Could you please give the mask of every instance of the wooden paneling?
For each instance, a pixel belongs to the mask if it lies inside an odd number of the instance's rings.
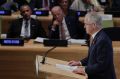
[[[36,79],[35,64],[35,59],[36,55],[43,55],[47,50],[51,48],[52,47],[45,47],[41,44],[33,44],[33,42],[31,41],[27,43],[26,42],[25,46],[21,47],[17,46],[0,46],[0,79]],[[46,56],[62,60],[70,61],[71,60],[79,60],[87,56],[88,47],[86,46],[74,45],[70,45],[67,47],[58,47],[52,51],[48,53],[48,55]],[[118,79],[120,79],[120,63],[119,65],[120,61],[119,59],[120,57],[120,42],[115,42],[113,43],[114,49],[114,62],[117,78]],[[50,75],[49,74],[48,79],[55,79],[59,78],[62,79],[66,79],[68,78],[61,77],[54,75]],[[39,77],[37,78],[41,79],[44,79],[45,74],[41,73],[39,73]]]

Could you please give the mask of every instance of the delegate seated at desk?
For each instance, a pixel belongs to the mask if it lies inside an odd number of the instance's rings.
[[[74,38],[75,39],[84,38],[84,36],[85,34],[83,25],[79,26],[79,24],[78,19],[73,16],[65,16],[63,12],[63,11],[60,6],[54,6],[51,10],[52,16],[53,14],[53,19],[52,23],[49,27],[49,38],[56,39],[67,39]]]
[[[23,18],[20,18],[12,22],[7,34],[7,38],[18,38],[23,37],[21,38],[35,39],[37,37],[46,37],[46,34],[42,26],[41,25],[40,21],[37,20],[30,17],[32,13],[32,12],[31,8],[27,5],[23,5],[22,7],[21,5],[20,12]]]

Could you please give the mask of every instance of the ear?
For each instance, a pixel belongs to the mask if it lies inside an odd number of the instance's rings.
[[[97,26],[94,22],[93,24],[93,28],[96,29]]]

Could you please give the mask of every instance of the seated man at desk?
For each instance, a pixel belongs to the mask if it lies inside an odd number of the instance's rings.
[[[30,7],[28,5],[24,5],[20,7],[20,12],[22,16],[22,18],[20,18],[12,22],[7,34],[7,38],[18,38],[23,37],[21,38],[35,39],[37,37],[46,37],[46,34],[42,26],[41,25],[40,21],[39,21],[35,19],[31,18],[32,11]]]
[[[53,14],[53,19],[52,23],[49,27],[49,38],[54,39],[65,39],[63,40],[72,38],[75,39],[84,38],[85,32],[84,33],[84,28],[82,24],[80,26],[80,22],[77,20],[79,19],[77,19],[73,16],[65,16],[63,12],[63,11],[60,6],[54,6],[51,10],[52,16]]]

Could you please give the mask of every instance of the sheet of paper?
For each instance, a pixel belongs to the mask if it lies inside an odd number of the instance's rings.
[[[43,43],[43,40],[48,38],[37,37],[34,41],[35,42],[39,43]]]
[[[77,68],[77,66],[72,66],[60,64],[56,64],[56,68],[63,70],[69,71],[73,72],[72,71]]]
[[[85,45],[86,43],[86,39],[70,39],[68,40],[69,44],[76,44]]]

